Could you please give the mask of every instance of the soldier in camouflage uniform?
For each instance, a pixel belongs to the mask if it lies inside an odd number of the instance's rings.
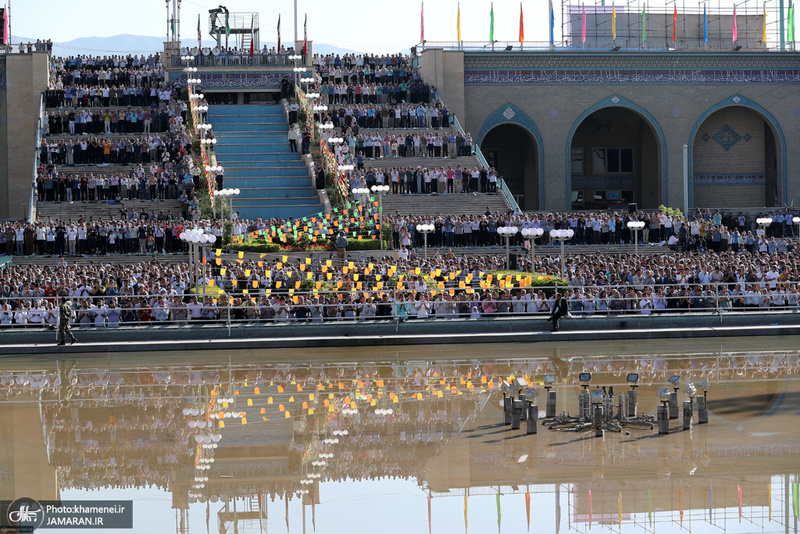
[[[65,345],[66,337],[69,336],[71,344],[76,342],[76,339],[71,330],[70,323],[73,314],[72,305],[67,299],[63,298],[62,297],[59,309],[59,345]]]

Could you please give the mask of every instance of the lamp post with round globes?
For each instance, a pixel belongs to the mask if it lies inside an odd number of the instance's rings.
[[[380,242],[380,249],[383,250],[384,246],[382,236],[383,232],[382,215],[382,199],[389,191],[390,187],[387,185],[373,185],[371,188],[372,192],[378,195],[379,201],[378,212],[379,212],[378,235]]]
[[[421,224],[417,224],[415,229],[419,232],[423,233],[424,237],[424,258],[427,262],[427,235],[435,230],[434,224],[430,223],[425,223]]]
[[[566,278],[565,275],[565,262],[564,243],[565,239],[571,239],[574,234],[574,230],[570,229],[554,229],[550,231],[550,237],[553,239],[558,239],[560,242],[560,253],[561,275],[562,278]]]
[[[179,235],[179,239],[188,245],[190,250],[190,263],[192,266],[192,273],[195,289],[197,292],[198,280],[198,264],[201,260],[200,255],[203,247],[207,245],[213,245],[216,241],[216,236],[212,234],[208,234],[200,229],[191,229],[185,231]],[[202,269],[203,278],[205,278],[205,264],[203,264]],[[203,295],[205,295],[205,282],[203,288]]]
[[[536,227],[534,228],[523,228],[520,233],[526,238],[530,240],[531,248],[531,272],[535,272],[535,241],[537,237],[541,237],[545,231],[542,228]]]
[[[797,236],[798,240],[798,243],[800,243],[800,217],[796,216],[794,216],[792,220],[793,223],[798,226]]]
[[[756,219],[756,223],[758,224],[761,229],[764,236],[766,239],[766,229],[772,224],[773,220],[772,218],[768,217],[761,217]]]
[[[506,244],[506,259],[505,266],[506,270],[510,270],[510,239],[518,233],[519,229],[515,226],[506,226],[497,228],[497,232],[501,237],[505,238]]]
[[[215,195],[223,199],[227,199],[227,203],[229,210],[229,214],[231,223],[233,219],[232,202],[234,196],[238,196],[240,193],[240,189],[237,188],[235,189],[226,188],[215,192]],[[223,207],[222,214],[223,223],[227,221],[224,213],[224,209]]]
[[[626,226],[634,233],[635,243],[635,255],[638,255],[638,231],[644,228],[645,224],[643,221],[629,221]]]

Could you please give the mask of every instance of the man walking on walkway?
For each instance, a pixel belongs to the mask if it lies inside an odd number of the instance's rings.
[[[58,335],[59,339],[59,345],[65,345],[66,337],[69,336],[71,344],[76,342],[76,339],[71,330],[70,324],[73,314],[72,306],[67,298],[62,298],[60,307],[59,308],[59,331]]]

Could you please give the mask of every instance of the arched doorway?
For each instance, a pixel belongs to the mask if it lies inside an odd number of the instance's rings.
[[[489,166],[495,168],[499,176],[503,177],[510,190],[523,210],[538,210],[540,205],[539,190],[539,156],[537,146],[534,138],[528,130],[516,124],[506,123],[494,127],[484,136],[480,146]]]
[[[575,129],[570,143],[569,162],[571,193],[570,208],[575,209],[612,209],[626,208],[634,202],[641,209],[655,209],[662,203],[663,153],[662,142],[653,125],[635,110],[620,106],[612,106],[599,109],[586,116]]]
[[[778,205],[781,197],[779,173],[779,157],[778,136],[772,125],[756,110],[742,106],[728,106],[713,112],[701,121],[695,132],[691,147],[692,153],[692,207],[707,208],[721,207],[734,208],[769,207]]]

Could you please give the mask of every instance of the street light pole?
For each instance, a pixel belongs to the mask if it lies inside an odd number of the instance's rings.
[[[561,273],[561,277],[565,279],[565,264],[564,241],[565,239],[569,239],[573,237],[574,233],[573,229],[555,229],[550,231],[551,238],[555,239],[559,239],[560,243],[560,255]]]
[[[644,228],[645,223],[642,221],[630,221],[626,224],[628,228],[633,231],[635,239],[635,255],[638,255],[638,231]]]
[[[505,238],[506,244],[506,261],[505,266],[508,271],[510,268],[510,240],[513,236],[517,234],[519,230],[516,226],[506,226],[497,229],[498,234]]]
[[[523,228],[521,233],[524,237],[529,239],[531,244],[531,272],[535,272],[535,239],[543,235],[544,231],[543,228]]]
[[[434,224],[417,224],[416,227],[417,231],[423,233],[424,239],[424,258],[427,262],[427,235],[435,230]]]

